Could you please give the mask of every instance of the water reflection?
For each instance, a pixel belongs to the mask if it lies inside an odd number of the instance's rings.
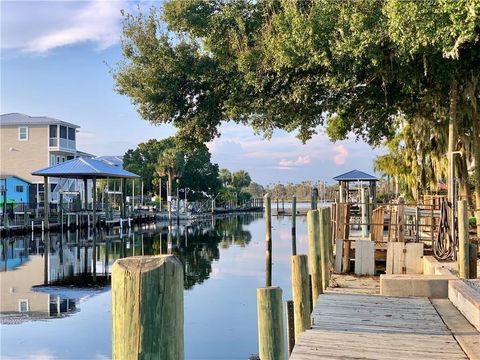
[[[151,224],[123,232],[119,229],[111,229],[95,235],[97,244],[96,259],[92,258],[93,233],[80,231],[22,236],[3,239],[1,243],[0,264],[1,299],[0,308],[2,323],[14,323],[42,318],[62,317],[78,310],[78,305],[90,297],[104,291],[108,291],[111,268],[116,259],[129,256],[173,253],[184,263],[185,275],[184,289],[189,289],[207,280],[212,272],[212,262],[219,260],[219,247],[227,248],[233,244],[244,248],[251,242],[252,234],[243,228],[263,215],[253,213],[221,218],[209,218],[193,223],[170,227],[167,223]],[[96,283],[93,285],[92,272],[94,261],[96,266]]]

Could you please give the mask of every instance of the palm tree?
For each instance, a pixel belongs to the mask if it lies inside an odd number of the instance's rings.
[[[249,174],[249,173],[244,170],[240,170],[232,174],[232,184],[235,188],[240,189],[244,187],[247,187],[251,182],[251,178]]]
[[[161,153],[158,159],[156,166],[156,173],[161,177],[166,176],[168,177],[167,188],[167,196],[171,196],[172,190],[173,179],[180,177],[183,171],[185,164],[185,156],[183,152],[176,148],[170,148]]]
[[[227,186],[231,184],[232,180],[232,176],[231,172],[227,169],[220,169],[219,172],[219,177],[222,183],[222,185],[226,187]]]

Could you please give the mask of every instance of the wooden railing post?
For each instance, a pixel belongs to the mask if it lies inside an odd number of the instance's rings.
[[[458,237],[459,241],[458,246],[458,263],[459,277],[463,279],[468,278],[470,272],[469,271],[469,225],[468,221],[467,200],[461,200],[457,202],[458,206]]]
[[[128,360],[133,359],[184,359],[184,328],[183,265],[174,255],[161,255],[159,256],[143,256],[120,259],[115,262],[112,269],[112,359]]]

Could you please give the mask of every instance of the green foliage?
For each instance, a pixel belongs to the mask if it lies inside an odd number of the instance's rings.
[[[476,226],[477,222],[477,221],[476,217],[470,217],[469,220],[469,225],[473,227]]]
[[[201,198],[208,194],[213,194],[217,192],[221,185],[218,174],[218,164],[211,164],[211,155],[206,146],[202,144],[197,146],[186,149],[179,148],[178,141],[175,137],[172,137],[161,140],[149,140],[148,142],[139,144],[137,148],[128,150],[124,157],[124,167],[128,170],[132,171],[140,175],[145,184],[144,193],[158,193],[158,188],[159,178],[163,179],[162,184],[162,188],[167,188],[168,181],[171,181],[171,190],[173,191],[173,183],[175,179],[179,178],[179,188],[189,188],[188,199],[196,199]]]
[[[141,176],[141,178],[144,182],[144,189],[145,193],[157,192],[154,187],[156,184],[155,177],[156,179],[155,167],[159,156],[167,149],[175,145],[172,137],[161,141],[154,139],[148,140],[147,142],[139,144],[136,149],[129,149],[123,157],[123,165],[126,170],[133,172]]]
[[[113,72],[118,92],[130,97],[142,117],[155,124],[173,123],[179,130],[181,144],[202,143],[218,135],[218,126],[225,121],[235,121],[249,126],[268,137],[277,128],[296,133],[305,142],[324,124],[331,140],[341,140],[352,134],[376,146],[402,137],[390,155],[379,160],[379,167],[387,173],[404,176],[404,181],[413,192],[413,180],[425,187],[444,174],[443,156],[448,135],[447,125],[453,100],[458,101],[454,115],[458,120],[459,143],[455,146],[466,155],[458,158],[457,167],[461,185],[465,183],[467,163],[474,156],[480,159],[479,134],[472,132],[472,125],[480,121],[478,113],[480,58],[479,33],[480,0],[373,0],[351,1],[325,0],[310,1],[188,0],[169,0],[164,3],[162,14],[153,8],[149,14],[125,15],[122,42],[123,60]],[[450,99],[452,84],[458,89],[458,99]],[[476,181],[480,199],[480,174],[477,169]],[[231,185],[232,180],[222,177],[223,185]],[[167,25],[167,29],[160,25],[160,16]]]
[[[237,189],[241,189],[250,185],[251,181],[251,179],[249,173],[244,170],[240,170],[232,174],[232,186]]]

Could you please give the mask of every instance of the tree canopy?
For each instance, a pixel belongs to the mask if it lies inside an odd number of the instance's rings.
[[[306,141],[323,125],[332,141],[343,139],[353,133],[374,146],[391,140],[408,160],[404,165],[416,169],[415,182],[432,183],[445,174],[445,152],[461,151],[463,155],[456,157],[457,173],[464,193],[469,192],[466,184],[468,163],[476,159],[477,202],[480,202],[480,135],[478,110],[480,63],[480,0],[373,0],[351,1],[326,0],[304,1],[276,0],[167,0],[161,10],[154,8],[147,14],[125,14],[122,46],[123,58],[114,73],[118,93],[129,96],[143,118],[155,124],[172,123],[178,128],[182,143],[206,142],[218,135],[221,122],[232,121],[247,124],[268,137],[277,128],[295,132],[302,141]]]
[[[124,156],[124,167],[128,170],[134,171],[140,175],[145,185],[145,192],[150,193],[157,193],[160,177],[164,180],[163,184],[170,184],[170,194],[174,186],[173,181],[179,178],[179,186],[190,190],[188,197],[194,199],[201,197],[205,194],[215,194],[221,186],[218,171],[218,165],[211,163],[211,155],[205,145],[199,145],[193,148],[186,149],[178,147],[178,140],[174,137],[170,137],[162,140],[157,140],[153,139],[138,145],[136,149],[130,149]]]

